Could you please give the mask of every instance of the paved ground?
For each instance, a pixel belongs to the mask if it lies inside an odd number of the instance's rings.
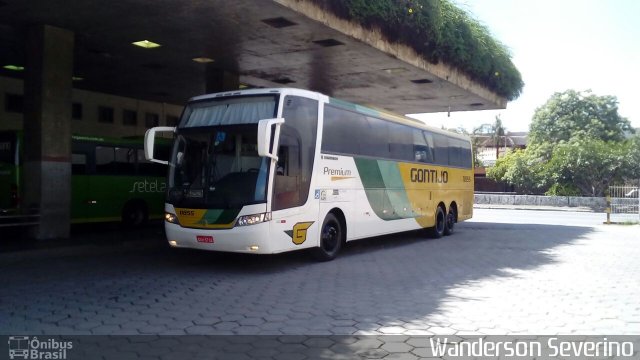
[[[424,239],[420,233],[410,233],[362,241],[349,245],[337,260],[325,263],[316,263],[300,252],[273,256],[245,256],[187,251],[171,251],[163,246],[130,247],[102,254],[94,249],[83,254],[60,253],[56,256],[0,254],[0,334],[183,334],[340,335],[395,334],[411,335],[452,334],[640,334],[640,239],[638,226],[604,226],[604,214],[568,212],[478,209],[473,220],[459,225],[454,235],[440,239]],[[154,231],[146,244],[164,244],[160,235]]]

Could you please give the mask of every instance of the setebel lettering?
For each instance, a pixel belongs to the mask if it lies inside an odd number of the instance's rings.
[[[146,180],[141,181],[137,181],[133,183],[132,188],[128,193],[160,193],[166,191],[166,186],[165,182],[157,180],[150,181]]]

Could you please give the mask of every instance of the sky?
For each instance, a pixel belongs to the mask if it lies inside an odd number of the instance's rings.
[[[590,89],[596,95],[612,95],[618,98],[620,115],[629,119],[634,127],[640,128],[640,39],[640,1],[630,0],[453,0],[461,7],[489,28],[494,37],[507,46],[511,52],[513,62],[521,73],[525,85],[519,98],[508,103],[507,108],[499,110],[457,112],[411,115],[434,126],[450,128],[462,127],[469,130],[486,123],[493,123],[498,115],[508,131],[528,131],[535,109],[543,105],[555,93],[571,89],[582,91]]]

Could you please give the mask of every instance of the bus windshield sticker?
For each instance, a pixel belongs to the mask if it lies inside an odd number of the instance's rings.
[[[216,137],[215,145],[217,146],[218,145],[222,142],[224,142],[226,138],[226,133],[223,131],[218,131]]]

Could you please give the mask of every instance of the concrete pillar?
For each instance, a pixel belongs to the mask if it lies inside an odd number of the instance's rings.
[[[206,69],[206,93],[212,93],[225,91],[238,90],[239,88],[239,75],[228,71],[213,67],[214,66],[209,65]]]
[[[45,25],[37,25],[30,28],[27,35],[26,54],[24,135],[25,139],[24,184],[24,205],[38,207],[40,215],[40,223],[34,230],[33,236],[37,239],[69,238],[70,226],[71,182],[71,99],[73,67],[74,34],[67,30]]]

